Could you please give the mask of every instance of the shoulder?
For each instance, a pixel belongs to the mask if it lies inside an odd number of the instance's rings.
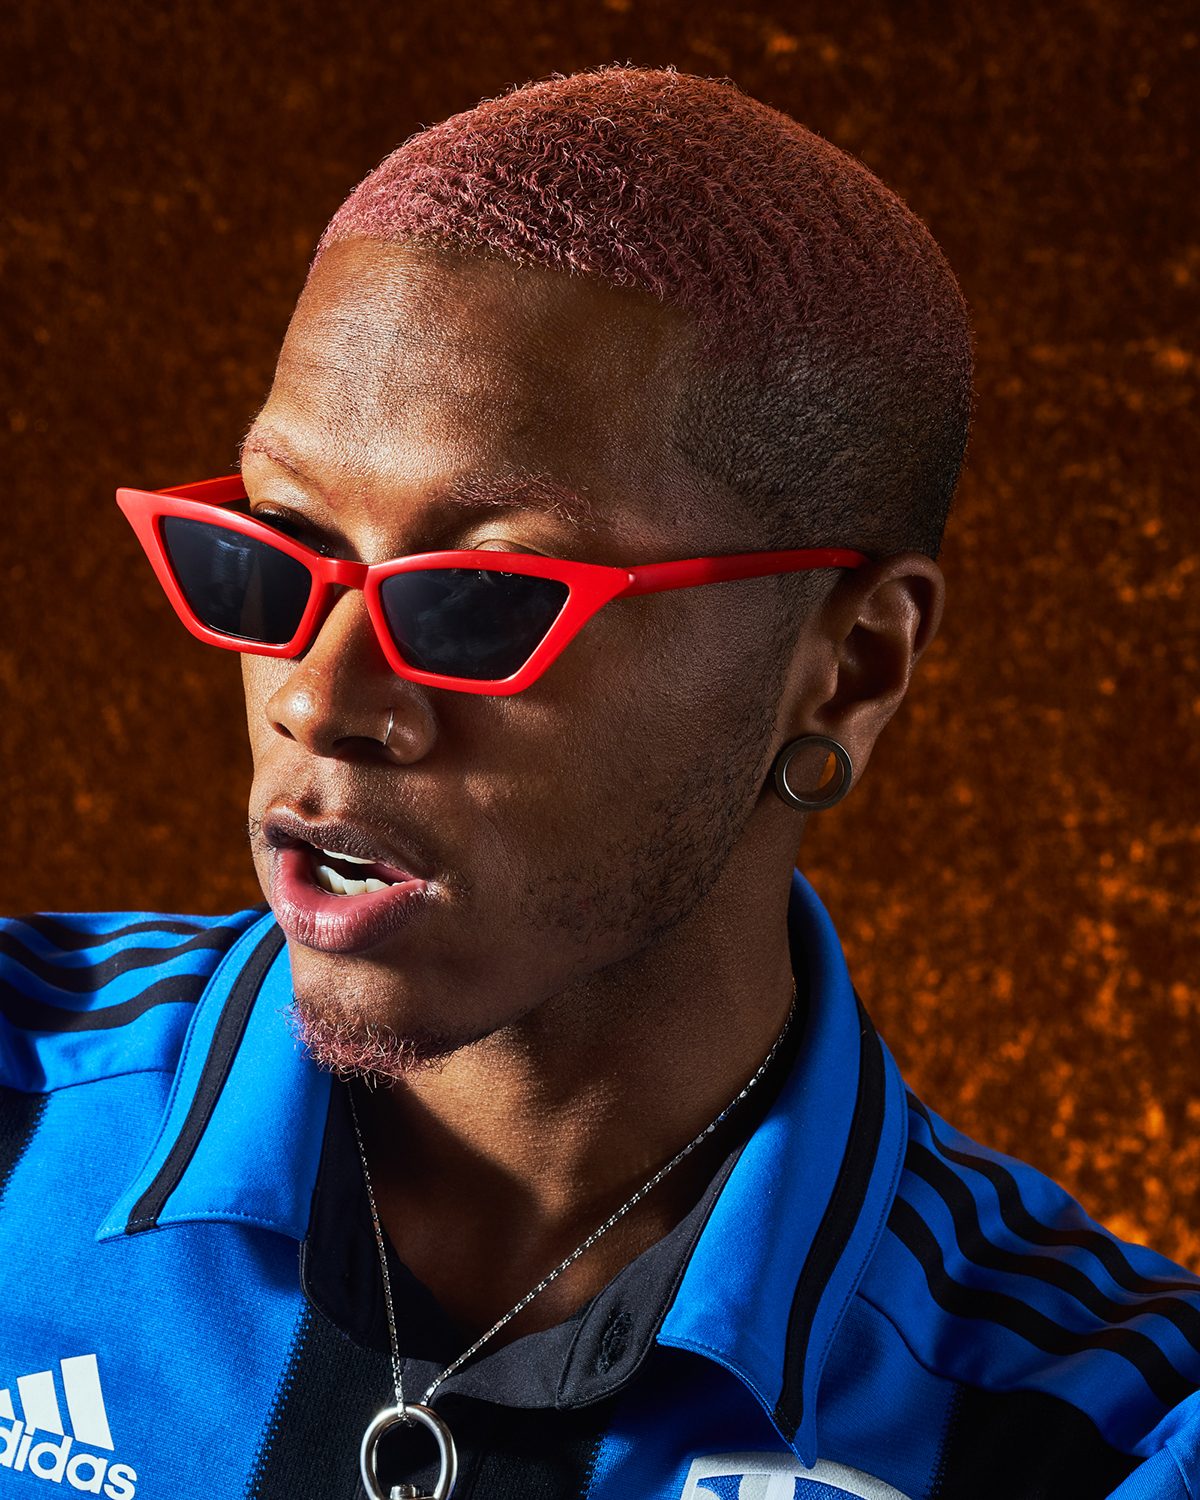
[[[1041,1173],[963,1137],[909,1095],[909,1146],[882,1240],[860,1287],[860,1298],[889,1323],[916,1365],[960,1385],[961,1426],[970,1408],[973,1427],[998,1426],[997,1439],[1019,1413],[1027,1431],[1033,1404],[1048,1423],[1061,1425],[1073,1411],[1113,1450],[1144,1457],[1158,1448],[1171,1412],[1179,1410],[1200,1384],[1200,1279],[1143,1246],[1123,1242],[1090,1219],[1070,1195]]]
[[[239,937],[264,918],[265,907],[214,917],[132,912],[34,915],[0,919],[0,1085],[25,1093],[41,1093],[121,1073],[173,1070],[191,1013],[216,969]]]

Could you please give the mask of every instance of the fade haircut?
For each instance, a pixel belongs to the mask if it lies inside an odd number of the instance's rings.
[[[924,224],[862,164],[783,114],[720,82],[665,71],[615,67],[526,85],[408,139],[357,187],[327,227],[316,253],[349,238],[437,244],[642,290],[691,316],[698,330],[694,373],[675,419],[674,440],[689,462],[742,497],[771,546],[843,545],[879,556],[911,548],[936,557],[964,451],[970,404],[971,357],[966,308],[952,272]]]

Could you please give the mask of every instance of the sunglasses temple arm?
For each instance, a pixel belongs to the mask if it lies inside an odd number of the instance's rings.
[[[775,575],[812,569],[831,568],[860,568],[870,561],[865,555],[846,549],[804,549],[647,564],[629,570],[630,584],[621,592],[620,598],[712,583]]]

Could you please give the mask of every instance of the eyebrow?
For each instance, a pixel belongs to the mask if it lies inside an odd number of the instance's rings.
[[[545,474],[512,471],[505,473],[462,476],[438,495],[439,499],[463,506],[529,509],[552,515],[582,527],[593,528],[596,524],[595,511],[586,497],[573,488]]]
[[[584,494],[547,474],[518,470],[462,475],[435,494],[438,501],[467,508],[525,509],[551,515],[582,528],[593,529],[597,523],[596,512]],[[303,481],[312,482],[303,464],[283,440],[274,434],[260,434],[251,430],[241,444],[241,454],[259,453]]]

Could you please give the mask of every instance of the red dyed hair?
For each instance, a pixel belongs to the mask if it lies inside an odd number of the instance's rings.
[[[779,545],[840,544],[880,553],[912,545],[935,555],[965,446],[970,394],[970,346],[964,302],[940,250],[918,218],[864,166],[793,120],[724,84],[666,71],[610,68],[524,86],[407,140],[358,186],[329,223],[316,252],[351,236],[406,242],[426,240],[642,290],[691,315],[700,329],[702,356],[674,436],[691,460],[746,497]]]

